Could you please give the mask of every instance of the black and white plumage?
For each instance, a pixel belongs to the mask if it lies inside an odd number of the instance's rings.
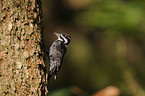
[[[55,34],[58,38],[59,39],[55,40],[49,49],[48,58],[49,56],[49,66],[48,81],[53,75],[54,74],[55,74],[55,78],[56,80],[56,76],[59,72],[60,68],[61,68],[63,59],[65,54],[67,50],[67,46],[70,42],[71,41],[71,37],[66,35],[67,34],[59,33],[55,33]]]

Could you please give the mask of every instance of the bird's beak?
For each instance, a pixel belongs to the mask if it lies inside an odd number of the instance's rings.
[[[62,34],[60,34],[55,32],[53,33],[58,37]]]

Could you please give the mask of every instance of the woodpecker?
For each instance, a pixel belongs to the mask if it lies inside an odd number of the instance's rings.
[[[62,65],[63,59],[67,50],[67,47],[71,40],[71,37],[66,35],[67,34],[62,33],[58,33],[54,32],[54,33],[58,38],[58,39],[54,41],[52,45],[51,45],[47,54],[48,54],[49,60],[49,68],[48,79],[46,80],[50,81],[49,80],[53,75],[54,74],[55,74],[54,79],[56,79],[57,73],[58,75],[60,69]]]

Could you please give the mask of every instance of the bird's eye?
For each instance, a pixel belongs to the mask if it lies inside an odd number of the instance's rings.
[[[62,35],[65,37],[68,35],[64,34]]]

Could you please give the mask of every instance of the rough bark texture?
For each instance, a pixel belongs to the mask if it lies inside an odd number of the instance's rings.
[[[31,95],[35,96],[42,95],[42,87],[44,83],[42,85],[42,76],[45,76],[44,75],[43,71],[38,69],[39,68],[38,63],[39,65],[43,64],[43,62],[42,55],[40,57],[41,51],[40,45],[41,39],[41,28],[42,30],[41,23],[42,19],[41,2],[38,0],[0,0],[0,52],[0,96],[6,95],[11,96],[16,96]]]

